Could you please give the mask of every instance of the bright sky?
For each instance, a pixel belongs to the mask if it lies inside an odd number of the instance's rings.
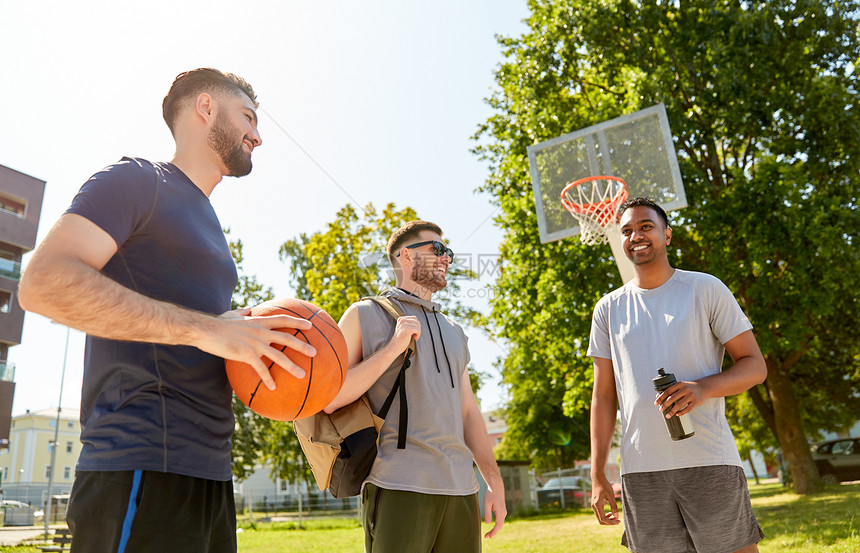
[[[503,58],[494,35],[519,35],[528,12],[525,0],[440,0],[429,2],[364,0],[360,2],[280,0],[276,2],[172,1],[124,2],[85,0],[74,2],[4,2],[0,10],[0,163],[47,181],[38,238],[42,239],[88,176],[125,155],[163,161],[172,158],[173,142],[160,114],[161,100],[178,72],[206,65],[235,73],[252,83],[261,103],[259,126],[264,144],[254,152],[254,169],[250,177],[223,180],[210,197],[223,225],[245,242],[245,270],[282,295],[290,295],[288,266],[278,261],[278,248],[284,240],[323,230],[345,203],[411,206],[424,218],[438,222],[456,253],[483,274],[480,282],[463,284],[462,296],[468,304],[486,311],[493,263],[503,233],[491,223],[495,211],[488,198],[473,192],[487,177],[487,168],[470,153],[470,137],[491,112],[483,101],[492,92],[494,70]],[[17,365],[13,415],[58,406],[66,330],[41,316],[26,314],[22,344],[10,349],[9,360]],[[72,330],[61,406],[78,408],[82,375],[83,333]],[[504,351],[473,329],[470,333],[473,364],[499,378],[492,364]],[[498,405],[502,392],[490,381],[479,395],[484,409]]]

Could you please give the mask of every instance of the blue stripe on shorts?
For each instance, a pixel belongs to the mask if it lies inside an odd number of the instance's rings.
[[[137,509],[137,497],[142,477],[142,470],[135,470],[133,476],[133,483],[129,498],[127,512],[123,523],[121,536],[118,548],[117,553],[124,553],[129,539],[132,525]]]

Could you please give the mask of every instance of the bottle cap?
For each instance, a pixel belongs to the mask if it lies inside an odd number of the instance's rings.
[[[664,369],[660,368],[658,371],[658,376],[652,380],[654,387],[657,388],[665,386],[675,382],[675,377],[673,373],[666,373]]]

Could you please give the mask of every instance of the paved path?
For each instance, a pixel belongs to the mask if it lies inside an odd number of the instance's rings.
[[[21,544],[23,541],[41,536],[44,536],[44,526],[33,526],[11,527],[2,526],[0,529],[0,546],[12,546]]]

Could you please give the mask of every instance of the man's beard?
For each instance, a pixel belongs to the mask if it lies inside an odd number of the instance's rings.
[[[432,265],[425,265],[422,263],[416,263],[413,267],[411,273],[411,279],[416,283],[426,288],[432,292],[436,292],[445,288],[447,284],[447,281],[444,273],[438,273],[437,268]]]
[[[653,242],[649,242],[650,252],[647,256],[635,256],[632,251],[624,251],[627,258],[635,265],[642,265],[650,263],[659,258],[665,255],[665,245],[661,250],[660,244],[656,244]]]
[[[238,145],[232,137],[236,135],[236,129],[229,126],[225,119],[219,113],[208,137],[211,146],[221,159],[227,170],[227,176],[241,177],[247,175],[251,172],[252,166],[251,157],[244,149],[243,141],[239,140]]]

